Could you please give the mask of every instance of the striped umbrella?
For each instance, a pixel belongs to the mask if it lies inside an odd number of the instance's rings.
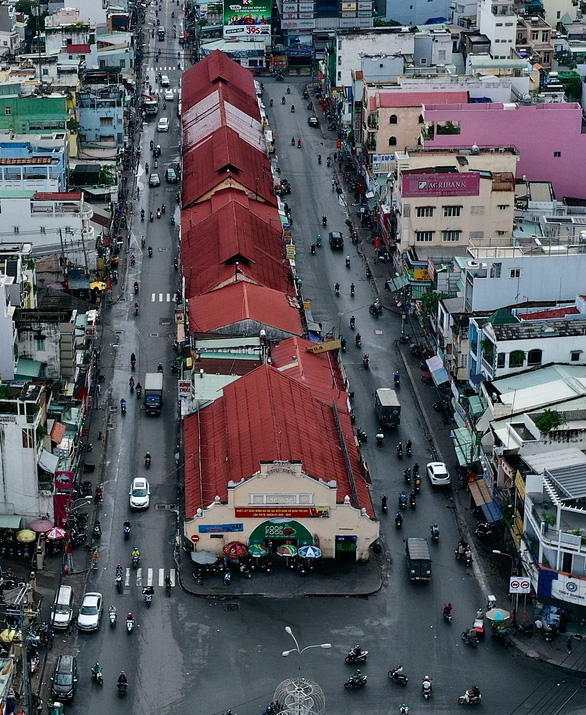
[[[66,531],[59,527],[54,527],[50,529],[45,533],[47,539],[54,540],[59,540],[65,538]]]
[[[322,553],[318,547],[308,545],[299,548],[298,553],[302,558],[311,559],[315,559],[321,557]]]
[[[255,543],[248,546],[248,551],[249,555],[255,558],[260,558],[268,553],[268,549],[261,544]]]
[[[248,550],[247,546],[237,541],[233,541],[223,547],[223,553],[227,556],[231,558],[239,558],[247,554]]]
[[[297,547],[292,544],[284,544],[278,548],[277,555],[285,557],[294,557],[297,553]]]

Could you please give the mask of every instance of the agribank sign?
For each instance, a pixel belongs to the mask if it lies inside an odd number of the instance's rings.
[[[403,187],[402,194],[403,198],[439,197],[444,196],[477,196],[479,192],[479,174],[470,172],[464,173],[454,173],[443,174],[432,173],[426,174],[403,174]]]

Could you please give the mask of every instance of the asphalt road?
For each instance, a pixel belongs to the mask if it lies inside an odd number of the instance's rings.
[[[105,331],[112,336],[102,362],[115,352],[111,386],[101,394],[115,406],[124,395],[130,405],[125,418],[113,411],[110,423],[99,569],[88,577],[87,589],[102,591],[106,608],[114,602],[121,620],[112,630],[105,615],[98,633],[71,636],[71,648],[79,654],[79,692],[69,712],[99,715],[108,712],[212,715],[230,709],[239,715],[262,714],[280,680],[301,675],[315,680],[325,692],[327,712],[347,715],[395,713],[404,701],[412,713],[456,713],[458,695],[475,683],[482,689],[484,713],[545,714],[586,712],[586,694],[578,679],[530,660],[487,639],[476,650],[465,646],[459,636],[486,601],[473,572],[454,560],[453,550],[460,535],[449,492],[433,491],[425,479],[415,512],[407,511],[402,531],[395,530],[393,519],[397,495],[403,487],[402,472],[408,461],[396,459],[394,449],[397,439],[414,441],[413,458],[422,468],[433,454],[406,380],[401,387],[402,423],[396,434],[387,431],[383,447],[374,444],[375,422],[371,397],[376,387],[389,384],[398,363],[395,344],[400,328],[396,315],[372,319],[367,308],[373,297],[358,251],[349,242],[342,252],[332,252],[326,244],[312,257],[308,248],[321,229],[321,214],[328,215],[328,230],[342,230],[348,240],[345,209],[330,188],[331,171],[326,168],[325,157],[334,151],[334,136],[308,127],[306,104],[300,97],[302,82],[291,82],[292,92],[284,108],[279,102],[288,84],[266,80],[264,100],[274,99],[271,121],[278,133],[277,152],[283,173],[293,184],[293,194],[286,198],[293,210],[298,270],[303,279],[304,297],[311,301],[314,319],[349,336],[348,319],[353,313],[364,342],[362,352],[350,342],[344,361],[356,398],[357,423],[372,437],[365,449],[373,479],[376,504],[386,492],[391,508],[382,518],[381,530],[388,557],[383,590],[370,598],[244,599],[237,603],[192,598],[176,587],[168,599],[159,580],[176,566],[173,559],[176,489],[176,418],[175,381],[167,369],[166,400],[162,416],[148,418],[128,389],[130,352],[138,354],[136,377],[171,361],[173,339],[173,297],[179,277],[171,267],[177,240],[168,215],[150,225],[134,218],[136,269],[129,269],[124,300],[116,304],[105,318]],[[428,584],[415,586],[407,579],[403,539],[411,535],[427,536],[433,521],[440,525],[441,539],[433,548],[433,580]],[[179,159],[176,107],[168,103],[171,132],[155,135],[153,122],[146,125],[142,145],[143,160],[147,158],[150,138],[164,147],[158,170]],[[353,669],[343,663],[346,651],[357,643],[369,650],[367,688],[346,692],[341,685]],[[151,483],[151,507],[146,513],[129,515],[128,485],[135,474],[146,475]],[[147,189],[140,173],[141,204],[148,213],[163,202],[174,208],[175,186]],[[141,582],[136,571],[130,571],[123,595],[114,591],[115,564],[129,568],[131,547],[136,543],[142,554]],[[294,646],[283,627],[290,625],[302,646],[330,641],[332,648],[281,657],[281,652]],[[410,681],[406,689],[388,681],[387,670],[401,662]],[[118,697],[114,683],[121,668],[129,675],[129,692],[123,703]],[[90,667],[98,659],[106,676],[103,690],[89,680]],[[424,674],[434,679],[432,701],[424,703],[419,686]],[[146,609],[140,589],[151,578],[156,589],[151,610]],[[140,235],[143,231],[155,251],[152,259],[140,254]],[[140,315],[134,319],[132,283],[140,280]],[[128,636],[122,621],[126,612],[134,612],[138,627]],[[442,620],[442,606],[449,600],[454,606],[454,620],[450,626]],[[130,517],[133,531],[129,542],[122,539],[122,522]],[[147,448],[153,456],[152,468],[146,473],[142,458]],[[361,352],[370,354],[371,370],[361,367]],[[165,43],[168,57],[176,54],[171,36]],[[302,150],[290,145],[291,136],[303,138]],[[337,280],[342,284],[342,295],[336,299],[332,287]],[[343,265],[346,252],[353,258],[350,271]],[[175,88],[180,73],[167,71]],[[356,297],[351,299],[348,285],[356,283]],[[319,152],[325,158],[321,167],[316,163]]]

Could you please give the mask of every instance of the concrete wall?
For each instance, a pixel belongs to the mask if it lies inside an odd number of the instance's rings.
[[[584,291],[584,277],[586,270],[586,254],[572,254],[568,255],[548,255],[487,258],[479,256],[478,260],[483,264],[487,264],[487,277],[466,279],[466,310],[471,311],[492,311],[502,307],[529,301],[572,301]],[[500,264],[500,277],[490,277],[494,270],[494,264]],[[519,277],[511,277],[512,268],[521,268]]]
[[[387,0],[385,19],[395,21],[405,25],[417,26],[425,24],[429,19],[442,17],[442,18],[450,19],[450,0],[410,0],[410,2],[404,2],[404,0]]]
[[[407,31],[402,32],[392,31],[378,31],[336,35],[336,71],[335,84],[339,87],[348,87],[352,85],[352,74],[360,65],[360,55],[368,55],[383,54],[387,55],[402,54],[414,54],[414,33]]]
[[[426,107],[425,122],[450,121],[460,123],[460,135],[435,135],[433,139],[425,142],[425,148],[469,147],[476,143],[479,147],[515,146],[521,154],[516,173],[517,179],[526,176],[528,181],[551,181],[558,201],[566,196],[586,199],[586,134],[582,134],[582,110],[578,103],[542,104],[531,106],[511,104],[440,105]]]

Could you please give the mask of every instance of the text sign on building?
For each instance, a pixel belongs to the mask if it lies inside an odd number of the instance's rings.
[[[325,517],[329,515],[329,507],[297,507],[277,506],[275,507],[240,507],[235,509],[235,518],[254,518],[267,519],[282,518]]]
[[[313,2],[300,2],[299,5],[299,11],[302,12],[313,12],[314,10],[314,6]]]
[[[191,380],[180,380],[178,383],[178,387],[179,397],[188,398],[191,396]]]
[[[271,34],[271,12],[272,0],[243,0],[240,2],[231,2],[228,0],[224,0],[224,15],[223,19],[224,31],[224,37],[246,37]]]
[[[349,12],[356,11],[357,7],[357,6],[355,2],[342,2],[341,7],[342,11],[345,12]]]
[[[374,173],[388,173],[394,169],[395,154],[374,154],[372,157],[372,169]]]
[[[299,19],[295,20],[282,20],[281,25],[282,29],[303,30],[311,30],[315,28],[315,19]]]
[[[470,172],[441,174],[434,173],[420,174],[403,174],[403,183],[402,194],[403,198],[440,197],[445,196],[477,196],[479,192],[479,174]]]
[[[227,523],[229,524],[207,525],[201,525],[197,528],[200,534],[207,533],[218,533],[237,532],[241,532],[245,529],[243,523]]]
[[[283,13],[297,13],[298,11],[298,4],[296,3],[284,3],[283,6]]]

